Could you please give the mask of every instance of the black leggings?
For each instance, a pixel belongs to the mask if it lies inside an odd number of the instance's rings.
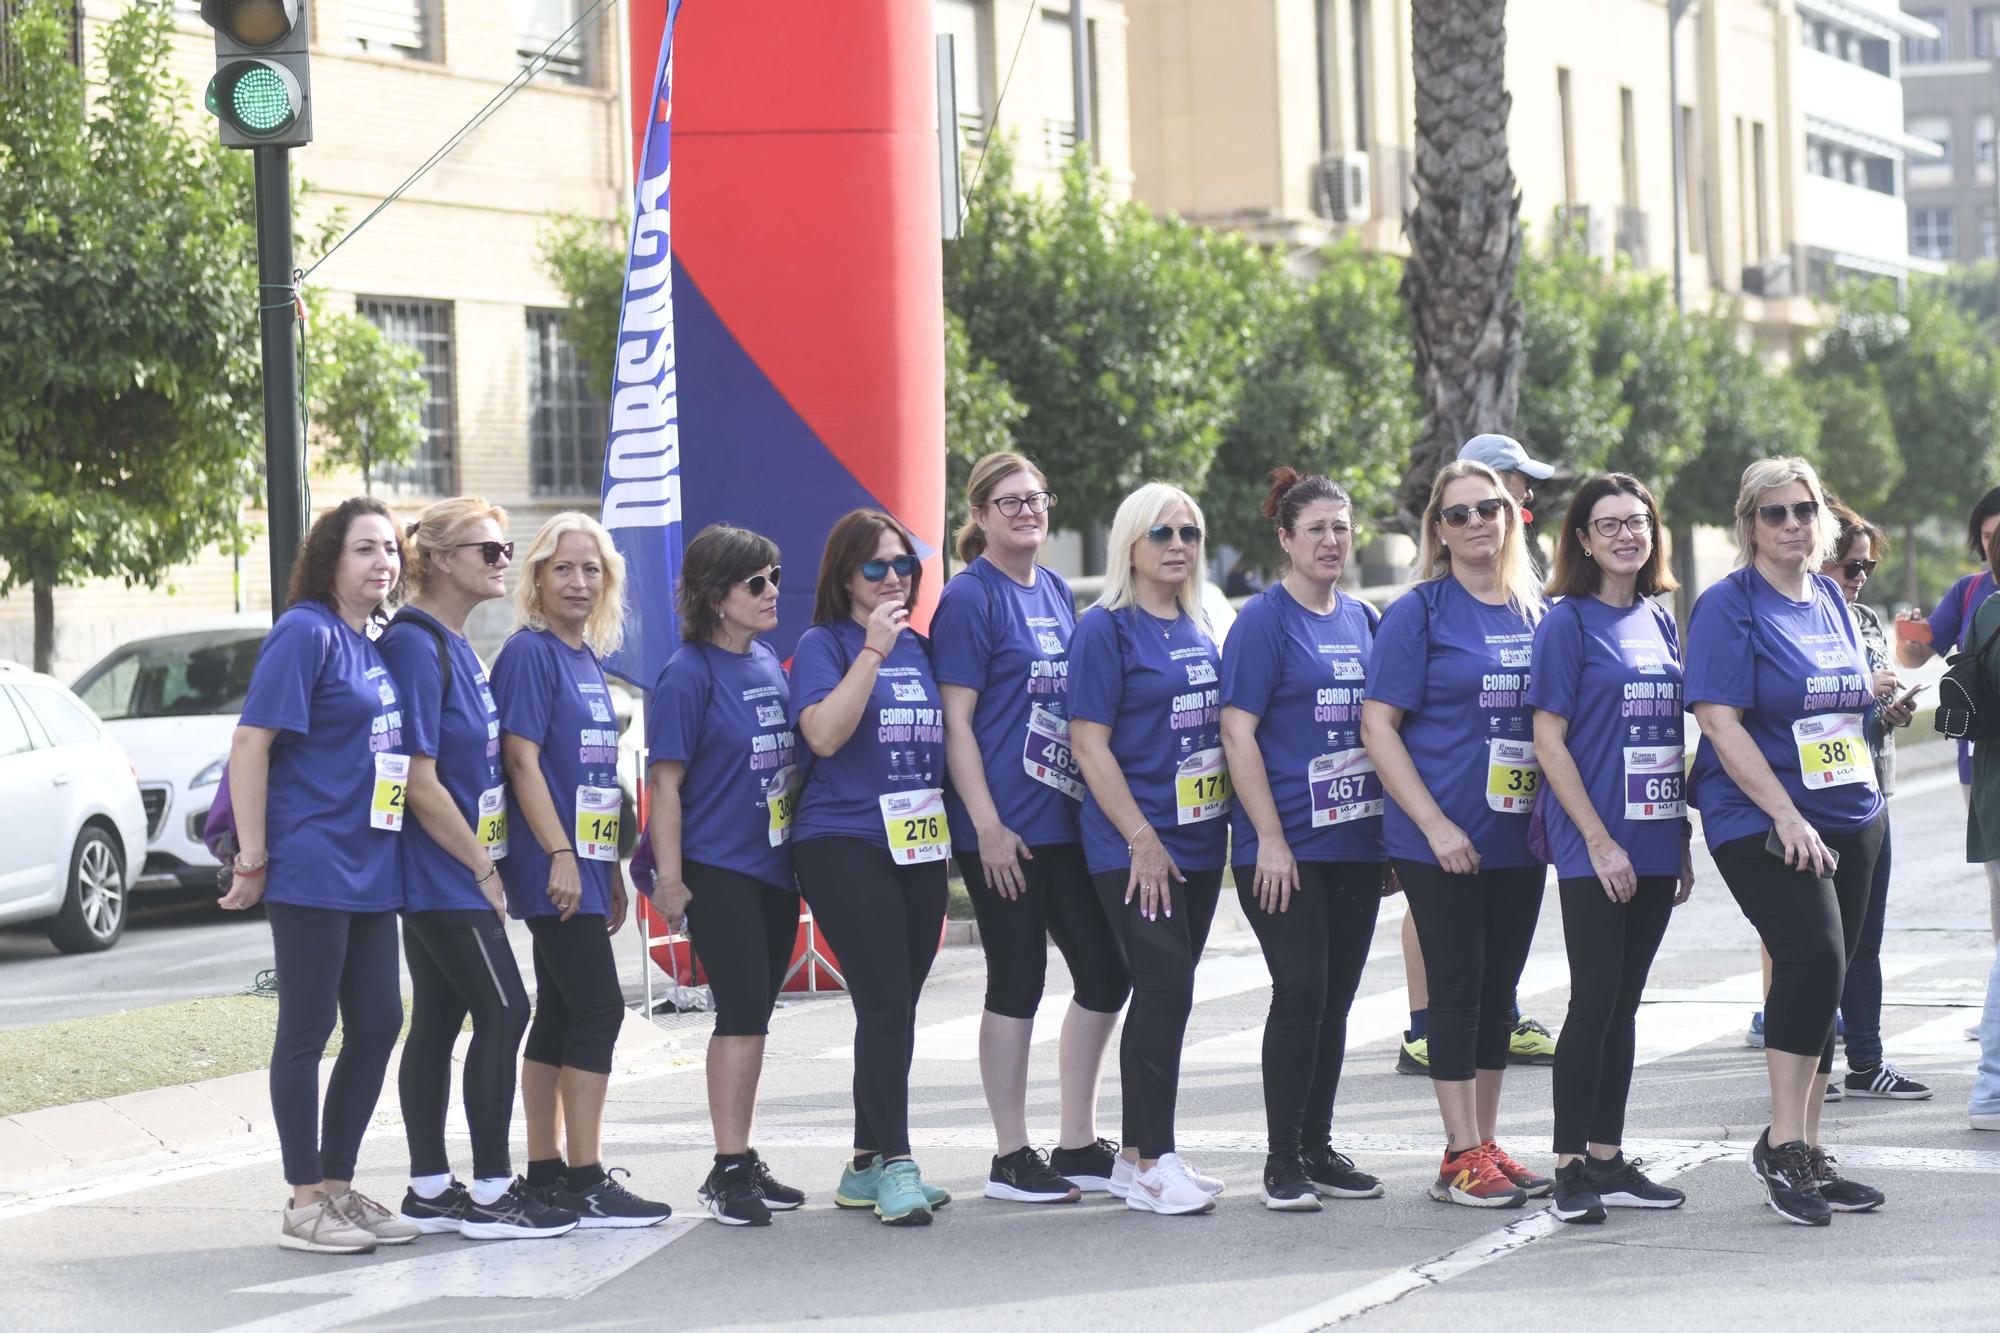
[[[1838,868],[1830,878],[1790,868],[1765,848],[1765,832],[1734,839],[1713,849],[1714,861],[1745,916],[1756,929],[1772,959],[1772,981],[1765,1005],[1765,1042],[1767,1049],[1820,1057],[1819,1071],[1827,1074],[1832,1068],[1835,1020],[1848,960],[1853,956],[1861,935],[1886,820],[1879,816],[1860,831],[1820,834],[1825,844],[1839,856]]]
[[[1570,1006],[1560,1032],[1553,1073],[1555,1153],[1584,1154],[1588,1143],[1616,1146],[1621,1143],[1636,1046],[1636,1014],[1651,966],[1670,919],[1678,879],[1673,876],[1641,876],[1632,900],[1623,904],[1610,899],[1598,877],[1561,878],[1558,882],[1571,980]]]
[[[523,1058],[540,1064],[606,1076],[611,1072],[613,1051],[624,1017],[624,999],[604,915],[579,913],[564,921],[554,914],[529,917],[525,921],[534,940],[533,958],[537,987],[535,1015],[526,1037]]]
[[[977,853],[956,858],[975,913],[987,969],[984,1009],[1002,1017],[1033,1020],[1044,993],[1047,967],[1047,940],[1053,939],[1071,974],[1074,1002],[1083,1009],[1100,1013],[1118,1013],[1131,993],[1131,983],[1106,917],[1097,902],[1080,843],[1032,847],[1032,858],[1019,863],[1025,888],[1018,899],[1008,900],[987,885]]]
[[[1366,961],[1379,908],[1384,872],[1381,863],[1298,862],[1300,887],[1282,913],[1266,912],[1257,901],[1254,863],[1233,868],[1239,902],[1259,941],[1272,977],[1272,996],[1262,1044],[1262,1070],[1270,1153],[1295,1154],[1303,1147],[1330,1148],[1332,1111],[1343,1062],[1348,1015]]]
[[[715,1036],[764,1036],[793,951],[800,916],[798,896],[737,872],[688,861],[683,863],[683,878],[692,895],[687,910],[689,935],[715,1001]]]
[[[1882,841],[1875,865],[1871,890],[1858,943],[1846,970],[1840,1006],[1840,1025],[1845,1028],[1844,1046],[1847,1063],[1851,1069],[1871,1069],[1882,1062],[1884,1052],[1881,1025],[1883,986],[1880,954],[1885,929],[1886,903],[1892,864],[1892,829],[1885,809],[1882,821]]]
[[[909,1075],[913,1054],[916,1007],[937,953],[948,899],[947,866],[943,860],[914,865],[894,865],[886,849],[859,838],[823,837],[803,840],[794,845],[794,863],[802,891],[826,937],[853,1004],[856,1020],[853,1061],[854,1147],[890,1158],[909,1155]]]
[[[1149,1160],[1174,1151],[1177,1092],[1184,1036],[1193,1005],[1193,978],[1218,904],[1222,870],[1185,870],[1185,883],[1170,881],[1171,915],[1163,912],[1150,922],[1140,912],[1141,895],[1135,892],[1129,905],[1124,899],[1131,872],[1124,868],[1093,875],[1098,898],[1111,924],[1134,987],[1120,1042],[1124,1143]]]
[[[1546,865],[1477,871],[1470,875],[1450,874],[1434,863],[1397,859],[1392,862],[1403,887],[1417,931],[1429,981],[1429,1071],[1433,1081],[1470,1081],[1479,1070],[1504,1070],[1514,1021],[1514,995],[1534,937],[1547,875]]]
[[[287,1183],[297,1186],[354,1179],[361,1139],[376,1107],[391,1051],[403,1026],[395,912],[359,913],[273,902],[265,905],[274,945],[279,1012],[269,1075],[270,1094]],[[344,1040],[327,1085],[323,1114],[320,1107],[319,1069],[338,1014]]]
[[[473,1025],[462,1074],[462,1098],[471,1136],[475,1179],[511,1177],[509,1138],[520,1046],[529,1021],[530,1004],[508,941],[505,921],[490,910],[412,911],[404,914],[405,952],[413,990],[410,1023],[399,1068],[398,1084],[413,1176],[444,1175],[450,1171],[445,1139],[454,1044],[469,1014]]]

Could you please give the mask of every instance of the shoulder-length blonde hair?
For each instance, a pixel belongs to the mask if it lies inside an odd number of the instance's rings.
[[[1434,581],[1451,575],[1451,555],[1440,534],[1445,491],[1452,482],[1467,478],[1487,483],[1504,506],[1503,514],[1504,528],[1497,561],[1497,581],[1512,608],[1527,618],[1540,614],[1544,600],[1531,563],[1519,508],[1495,470],[1478,461],[1458,460],[1445,465],[1436,476],[1422,517],[1417,572],[1417,581]]]
[[[416,596],[429,590],[433,576],[437,573],[433,559],[451,552],[455,544],[453,540],[466,526],[479,519],[491,519],[499,526],[504,542],[507,518],[506,510],[477,496],[460,496],[436,502],[425,508],[405,530],[405,576],[408,586]]]
[[[584,642],[600,657],[610,656],[622,645],[624,634],[626,564],[606,529],[589,514],[567,510],[545,521],[517,565],[521,573],[513,594],[515,629],[546,630],[538,579],[543,567],[553,558],[562,537],[575,531],[587,534],[596,545],[603,570],[603,588],[600,600],[584,626]]]
[[[1135,604],[1136,588],[1130,553],[1150,528],[1163,522],[1177,507],[1186,506],[1195,525],[1203,530],[1203,547],[1207,542],[1208,534],[1201,509],[1191,495],[1170,484],[1155,482],[1143,485],[1122,500],[1114,516],[1107,541],[1107,567],[1103,589],[1095,605],[1112,610]],[[1199,624],[1203,622],[1203,594],[1206,578],[1207,551],[1199,548],[1192,553],[1192,568],[1175,595],[1181,611]]]
[[[1833,557],[1839,538],[1839,525],[1815,470],[1803,457],[1789,456],[1757,460],[1745,468],[1735,506],[1734,536],[1738,549],[1736,563],[1739,568],[1753,563],[1759,508],[1769,494],[1794,483],[1803,483],[1818,508],[1814,524],[1814,544],[1807,563],[1808,572],[1816,572]]]

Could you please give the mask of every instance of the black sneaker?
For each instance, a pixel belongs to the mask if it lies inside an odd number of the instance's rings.
[[[1591,1187],[1606,1207],[1668,1209],[1681,1206],[1687,1197],[1682,1191],[1653,1182],[1641,1169],[1643,1158],[1626,1159],[1621,1152],[1608,1162],[1586,1157],[1583,1164]]]
[[[1582,1160],[1556,1168],[1551,1211],[1560,1221],[1575,1223],[1600,1223],[1607,1217],[1605,1202],[1594,1189]]]
[[[1428,1077],[1429,1069],[1427,1036],[1418,1037],[1405,1030],[1399,1045],[1395,1066],[1396,1073]]]
[[[1263,1176],[1262,1200],[1267,1209],[1278,1211],[1320,1211],[1322,1207],[1318,1191],[1308,1176],[1300,1156],[1294,1152],[1267,1155]]]
[[[774,1211],[788,1211],[801,1207],[808,1198],[805,1192],[779,1182],[773,1177],[768,1166],[753,1147],[747,1151],[751,1174],[761,1193],[767,1207]]]
[[[1811,1147],[1808,1153],[1813,1178],[1819,1193],[1831,1210],[1843,1212],[1865,1212],[1880,1207],[1887,1197],[1880,1190],[1842,1177],[1837,1170],[1837,1159],[1820,1147]]]
[[[464,1185],[453,1179],[445,1191],[432,1198],[425,1198],[417,1194],[413,1188],[407,1188],[399,1209],[402,1219],[416,1226],[425,1234],[460,1232],[471,1197]]]
[[[1034,1203],[1062,1203],[1079,1201],[1082,1192],[1075,1183],[1056,1172],[1045,1155],[1031,1146],[1025,1146],[1004,1156],[994,1155],[985,1193],[986,1197],[999,1200]]]
[[[727,1163],[717,1162],[697,1192],[707,1211],[719,1221],[728,1226],[769,1226],[771,1214],[749,1161]]]
[[[1824,1089],[1823,1102],[1828,1103],[1838,1103],[1844,1101],[1847,1094],[1845,1088],[1840,1080],[1829,1077]]]
[[[1844,1081],[1845,1094],[1859,1098],[1872,1098],[1902,1100],[1915,1100],[1928,1099],[1933,1095],[1931,1088],[1907,1077],[1897,1068],[1885,1060],[1871,1070],[1850,1070]]]
[[[638,1228],[656,1225],[671,1217],[671,1206],[641,1198],[624,1187],[613,1177],[631,1175],[625,1168],[609,1168],[597,1182],[583,1189],[560,1188],[548,1192],[549,1201],[557,1207],[576,1213],[582,1228]]]
[[[1304,1172],[1318,1194],[1326,1197],[1356,1199],[1380,1197],[1385,1191],[1379,1179],[1357,1169],[1350,1158],[1328,1146],[1305,1148],[1300,1155]]]
[[[1768,1125],[1752,1149],[1748,1161],[1751,1172],[1766,1188],[1768,1204],[1783,1218],[1797,1224],[1818,1227],[1830,1226],[1831,1209],[1818,1190],[1809,1149],[1801,1140],[1771,1146]]]
[[[516,1178],[501,1196],[491,1204],[483,1205],[468,1196],[460,1233],[468,1239],[490,1239],[547,1238],[566,1234],[579,1226],[578,1213],[552,1204],[541,1190],[528,1188],[523,1179]]]
[[[1093,1143],[1079,1148],[1056,1148],[1049,1155],[1050,1168],[1084,1192],[1110,1192],[1112,1175],[1119,1148],[1119,1144],[1100,1138]]]

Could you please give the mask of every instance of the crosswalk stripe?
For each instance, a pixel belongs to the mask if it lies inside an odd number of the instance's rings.
[[[1678,992],[1672,1000],[1643,999],[1637,1017],[1636,1066],[1644,1066],[1702,1046],[1748,1027],[1751,1011],[1761,1006],[1762,971],[1752,970],[1705,986]],[[1882,968],[1885,981],[1919,970],[1936,962],[1935,956],[1901,954],[1882,956]]]

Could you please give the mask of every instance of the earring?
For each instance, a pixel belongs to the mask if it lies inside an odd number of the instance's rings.
[[[1594,552],[1587,547],[1583,549],[1583,554],[1585,558],[1594,559]]]

